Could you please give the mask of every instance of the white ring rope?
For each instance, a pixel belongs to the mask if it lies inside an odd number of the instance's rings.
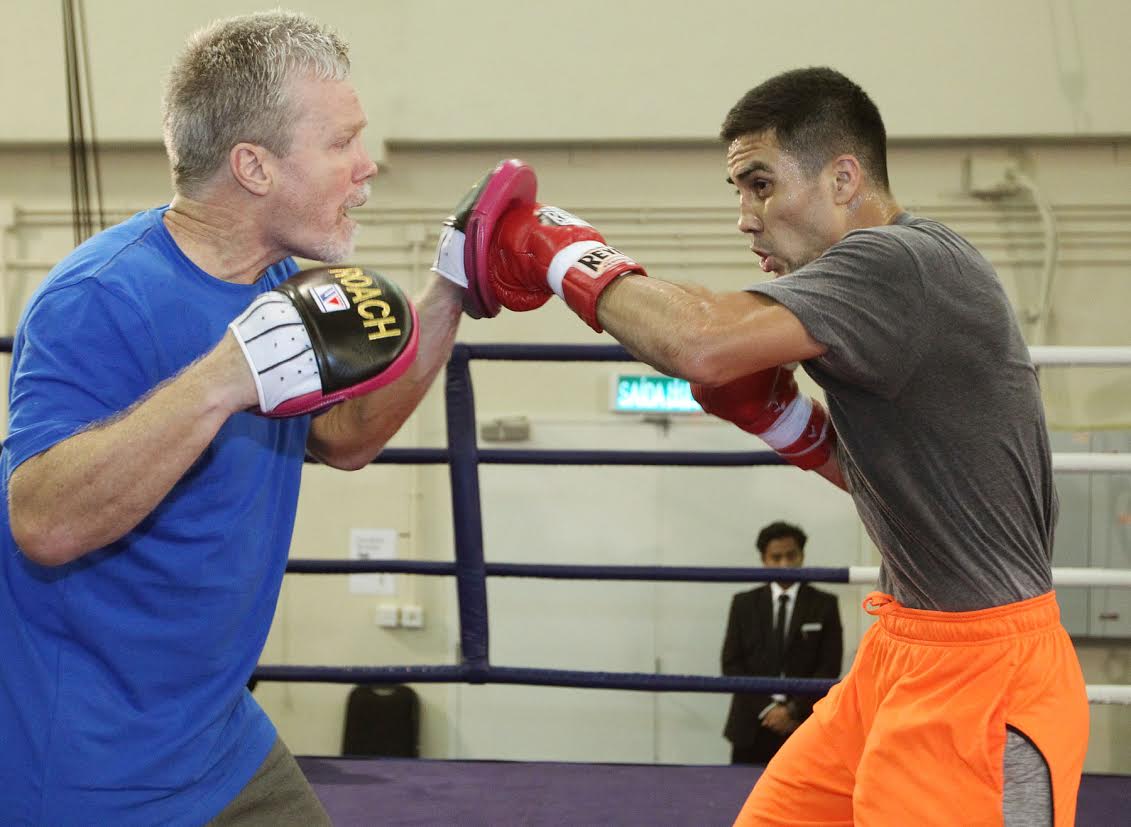
[[[1035,365],[1122,365],[1131,364],[1131,347],[1065,346],[1033,346],[1028,349]]]
[[[1131,454],[1117,453],[1052,453],[1053,471],[1072,473],[1087,473],[1091,472],[1108,473],[1131,472]]]
[[[1131,569],[1067,568],[1052,568],[1054,586],[1131,587]],[[849,584],[866,585],[875,585],[879,576],[879,566],[850,566],[848,580]]]
[[[1087,685],[1088,698],[1090,703],[1101,704],[1131,705],[1131,685]]]
[[[1121,569],[1072,568],[1053,568],[1053,585],[1062,586],[1127,587],[1131,587],[1131,570]]]

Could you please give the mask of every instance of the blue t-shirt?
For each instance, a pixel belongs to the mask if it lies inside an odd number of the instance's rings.
[[[273,266],[253,285],[231,284],[208,275],[185,257],[163,225],[164,208],[143,212],[87,241],[56,267],[28,303],[16,332],[10,381],[10,429],[0,457],[0,817],[7,824],[199,825],[219,813],[251,778],[276,739],[274,727],[245,687],[266,639],[278,597],[291,538],[310,417],[276,420],[245,413],[233,415],[159,506],[124,538],[58,568],[40,567],[22,554],[11,537],[7,491],[9,477],[20,464],[88,426],[118,414],[217,345],[229,322],[254,299],[298,270],[290,258]]]

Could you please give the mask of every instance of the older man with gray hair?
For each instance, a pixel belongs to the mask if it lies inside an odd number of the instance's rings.
[[[311,321],[295,283],[296,257],[336,263],[351,256],[357,224],[348,211],[365,203],[376,168],[361,139],[367,120],[349,76],[348,46],[336,34],[304,16],[273,11],[217,21],[193,35],[169,74],[163,127],[175,192],[171,204],[138,214],[88,240],[55,268],[26,306],[15,336],[10,389],[10,431],[0,461],[0,810],[5,824],[321,824],[329,819],[267,716],[245,688],[266,639],[284,575],[305,455],[345,470],[367,465],[416,407],[451,351],[464,292],[447,280],[436,279],[412,307],[391,283],[357,272],[333,287],[367,298],[354,315],[388,333],[390,306],[403,315],[397,336],[415,320],[420,342],[395,354],[396,377],[374,377],[334,395],[303,391],[273,402],[252,340],[270,313]]]

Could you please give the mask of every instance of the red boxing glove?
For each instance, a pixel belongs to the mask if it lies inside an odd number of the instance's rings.
[[[597,302],[602,291],[616,278],[629,273],[646,274],[641,264],[606,244],[602,235],[585,221],[555,207],[536,204],[510,209],[502,218],[491,241],[488,256],[488,280],[495,296],[501,305],[515,311],[526,311],[540,307],[555,293],[597,332],[603,331],[597,319]]]
[[[791,369],[779,366],[745,376],[720,386],[711,387],[692,383],[691,393],[706,412],[733,423],[742,429],[758,436],[790,463],[805,470],[817,469],[831,458],[835,445],[835,433],[824,407],[817,401],[800,395]]]

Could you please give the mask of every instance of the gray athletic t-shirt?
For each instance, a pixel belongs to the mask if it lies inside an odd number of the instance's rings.
[[[882,553],[880,588],[910,608],[967,612],[1033,597],[1051,590],[1051,550],[1058,505],[1053,483],[1049,442],[1036,373],[1009,302],[991,265],[968,242],[942,224],[902,213],[893,224],[851,232],[816,260],[781,278],[747,288],[775,299],[795,314],[814,339],[828,347],[826,354],[803,363],[804,369],[824,390],[839,440],[838,460],[865,527]]]

